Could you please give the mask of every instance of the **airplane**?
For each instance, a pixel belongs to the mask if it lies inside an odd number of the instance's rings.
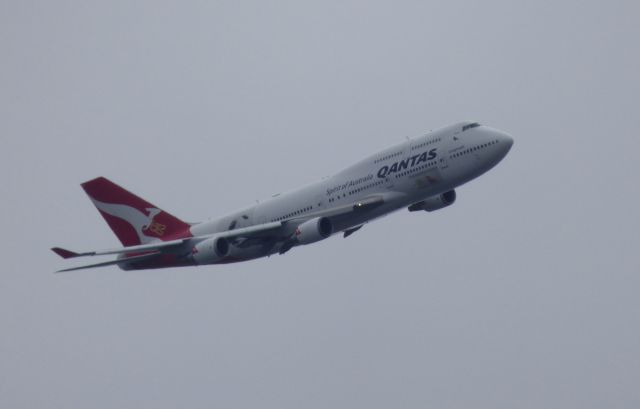
[[[134,270],[230,263],[250,260],[276,254],[284,254],[296,246],[312,244],[340,233],[346,238],[358,231],[367,223],[406,207],[410,212],[439,210],[456,202],[456,188],[482,175],[501,161],[512,147],[513,138],[506,133],[475,122],[466,121],[447,126],[407,140],[365,158],[330,177],[286,193],[276,194],[269,198],[220,218],[198,223],[187,223],[159,208],[103,177],[98,177],[81,185],[84,190],[124,247],[80,253],[57,247],[51,249],[64,259],[88,256],[117,255],[115,260],[64,269],[58,272],[113,265],[125,270]]]

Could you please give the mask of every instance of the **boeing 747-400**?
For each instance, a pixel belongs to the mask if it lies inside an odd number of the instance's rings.
[[[347,238],[370,221],[403,208],[413,212],[437,210],[453,204],[456,199],[456,188],[487,172],[506,156],[514,141],[508,134],[474,122],[462,122],[439,129],[422,136],[404,141],[365,158],[330,177],[287,193],[277,194],[265,200],[222,217],[199,223],[187,223],[151,204],[103,177],[86,182],[82,187],[122,244],[122,248],[78,253],[57,247],[52,250],[65,259],[84,256],[117,255],[117,259],[86,266],[67,268],[60,272],[100,266],[116,265],[125,270],[217,264],[244,261],[287,252],[296,246],[314,243],[340,233]]]

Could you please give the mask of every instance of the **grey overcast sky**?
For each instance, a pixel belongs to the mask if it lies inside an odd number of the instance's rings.
[[[3,265],[0,276],[0,408],[533,408],[640,408],[640,300],[638,148],[640,79],[640,7],[637,1],[282,1],[5,1],[0,2],[0,174]],[[456,205],[428,215],[403,211],[366,226],[347,240],[338,237],[279,256],[235,265],[125,273],[114,267],[57,275],[51,272],[68,265],[48,250],[55,244],[82,251],[119,245],[78,185],[102,174],[186,220],[195,221],[223,214],[277,192],[320,179],[374,151],[449,123],[470,118],[511,133],[516,140],[510,155],[492,171],[460,189]]]

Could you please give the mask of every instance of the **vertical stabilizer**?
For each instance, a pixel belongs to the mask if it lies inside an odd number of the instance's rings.
[[[158,240],[170,240],[178,238],[191,236],[188,224],[153,205],[103,177],[98,177],[81,185],[109,226],[124,246],[143,244]]]

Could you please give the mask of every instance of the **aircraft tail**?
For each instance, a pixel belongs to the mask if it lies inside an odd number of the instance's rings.
[[[81,185],[109,226],[124,246],[129,246],[149,243],[158,239],[163,241],[190,236],[189,224],[160,209],[107,179],[103,177],[98,177]]]

